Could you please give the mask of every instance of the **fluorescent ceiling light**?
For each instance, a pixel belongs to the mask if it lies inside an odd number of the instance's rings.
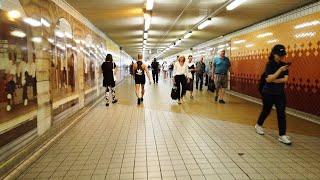
[[[299,29],[312,26],[319,25],[320,23],[320,21],[319,20],[315,20],[313,21],[307,22],[297,25],[293,28],[298,29]]]
[[[181,43],[181,39],[180,39],[176,42],[176,46],[177,46]]]
[[[145,25],[144,29],[145,31],[149,30],[151,23],[151,15],[147,13],[144,14]]]
[[[23,31],[19,30],[15,30],[10,33],[13,37],[14,36],[17,37],[22,38],[26,37],[26,35]]]
[[[226,9],[230,11],[231,10],[235,9],[236,8],[246,1],[247,0],[235,0],[227,6]]]
[[[34,43],[41,43],[42,42],[42,38],[40,37],[33,37],[32,40]]]
[[[146,6],[146,10],[152,10],[153,8],[154,0],[147,0]]]
[[[184,39],[185,39],[189,38],[192,34],[192,31],[188,32],[184,37]]]
[[[38,27],[41,26],[41,22],[35,19],[31,18],[27,18],[29,17],[25,18],[24,17],[23,21],[28,24],[34,27]]]
[[[8,12],[8,17],[14,19],[20,18],[21,17],[21,13],[18,11],[16,10],[12,10]]]
[[[46,19],[42,18],[41,17],[41,21],[40,19],[42,25],[44,25],[46,27],[50,27],[51,25],[50,24]]]
[[[266,32],[268,33],[264,33],[257,35],[257,38],[263,38],[268,36],[272,36],[274,34],[270,32]]]
[[[308,38],[312,37],[316,35],[316,32],[303,32],[305,33],[300,33],[295,35],[296,38],[299,39],[304,38]]]
[[[70,44],[66,44],[66,47],[71,48],[72,48],[72,45]]]
[[[249,48],[254,46],[254,44],[248,44],[244,47]]]
[[[149,38],[148,37],[148,33],[149,32],[145,31],[143,37],[145,39]]]
[[[81,41],[78,39],[73,40],[77,43],[75,44],[79,44]]]
[[[274,39],[272,40],[268,40],[267,43],[270,44],[280,41],[278,39]]]
[[[199,30],[201,30],[208,26],[211,22],[211,18],[208,18],[207,20],[201,23],[198,27]]]
[[[143,41],[143,44],[147,44],[147,40],[145,38]]]
[[[233,44],[240,44],[246,42],[246,40],[238,40],[233,42],[235,43]]]

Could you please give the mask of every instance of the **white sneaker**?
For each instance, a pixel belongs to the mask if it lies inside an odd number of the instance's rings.
[[[278,140],[283,143],[287,145],[291,145],[292,143],[289,136],[283,135],[281,136],[279,136]]]
[[[24,106],[27,106],[28,104],[28,99],[25,99],[24,102]]]
[[[257,124],[255,125],[256,133],[260,135],[264,135],[264,132],[262,126],[261,126]]]

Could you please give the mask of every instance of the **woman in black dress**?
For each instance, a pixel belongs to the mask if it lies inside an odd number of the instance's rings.
[[[112,103],[116,103],[117,101],[116,97],[115,96],[115,86],[114,71],[112,71],[116,68],[116,64],[113,61],[112,55],[111,54],[107,54],[106,58],[101,67],[101,68],[103,72],[103,78],[104,76],[103,82],[103,86],[106,87],[105,96],[107,103],[106,101],[106,106],[109,106],[109,100],[110,92],[111,90],[112,98]]]

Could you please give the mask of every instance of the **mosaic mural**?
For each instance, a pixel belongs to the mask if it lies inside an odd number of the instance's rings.
[[[255,97],[260,98],[257,88],[258,81],[265,67],[271,48],[278,43],[284,44],[287,48],[288,54],[286,61],[292,63],[289,70],[289,80],[286,86],[286,90],[288,107],[296,109],[300,111],[320,116],[320,108],[319,104],[320,100],[320,45],[320,13],[316,13],[292,21],[276,25],[237,37],[233,38],[231,44],[232,69],[231,72],[231,89],[244,94]]]

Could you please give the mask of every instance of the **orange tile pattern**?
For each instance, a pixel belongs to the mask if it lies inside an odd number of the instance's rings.
[[[320,100],[320,62],[319,64],[320,56],[320,13],[316,13],[288,22],[279,24],[253,32],[233,38],[231,44],[231,56],[232,60],[231,81],[231,89],[241,93],[259,98],[260,96],[257,89],[259,79],[265,67],[271,49],[275,44],[279,43],[283,44],[287,47],[288,55],[286,59],[287,62],[293,62],[289,70],[289,81],[286,86],[286,91],[288,102],[288,107],[318,116],[320,116],[320,108],[319,104]],[[246,40],[242,43],[239,43],[239,40]]]

